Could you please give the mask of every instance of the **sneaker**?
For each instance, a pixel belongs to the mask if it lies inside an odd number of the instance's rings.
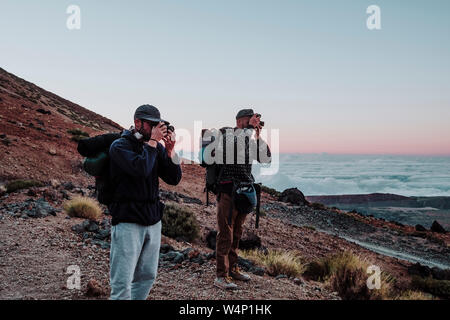
[[[246,281],[246,282],[251,280],[250,276],[240,271],[238,266],[235,266],[231,269],[230,274],[230,275],[233,279],[241,281]]]
[[[232,282],[230,277],[219,277],[215,279],[214,284],[217,287],[226,290],[233,290],[238,289],[238,286]]]

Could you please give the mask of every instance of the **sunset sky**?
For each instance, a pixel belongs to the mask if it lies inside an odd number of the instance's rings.
[[[450,0],[418,1],[388,0],[228,1],[94,1],[82,0],[60,1],[30,1],[2,0],[0,6],[0,67],[63,97],[108,117],[126,127],[131,126],[134,109],[144,103],[153,104],[161,110],[162,116],[179,128],[193,129],[193,121],[203,121],[204,128],[233,125],[236,112],[242,107],[251,107],[262,114],[268,129],[280,129],[280,152],[318,153],[433,154],[450,155]],[[73,3],[81,8],[81,30],[68,30],[66,9]],[[381,8],[381,30],[368,30],[366,7],[375,4]]]

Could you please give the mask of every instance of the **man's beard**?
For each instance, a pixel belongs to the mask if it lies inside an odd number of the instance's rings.
[[[142,139],[144,142],[148,142],[150,139],[150,134],[146,133],[141,129],[139,132],[143,137]]]
[[[137,129],[133,126],[131,126],[130,130],[136,133],[135,134],[135,135],[138,140],[143,140],[141,141],[148,142],[150,139],[150,134],[143,132],[142,128],[139,130]]]

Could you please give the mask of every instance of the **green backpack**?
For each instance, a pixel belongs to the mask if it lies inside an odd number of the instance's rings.
[[[83,163],[83,169],[90,175],[95,177],[96,197],[101,204],[108,205],[113,201],[114,192],[114,188],[110,179],[109,168],[109,149],[112,143],[117,139],[121,137],[121,133],[108,133],[85,139],[79,141],[77,150],[85,159]]]

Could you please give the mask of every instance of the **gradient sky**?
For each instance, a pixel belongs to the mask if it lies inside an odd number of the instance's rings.
[[[280,128],[281,152],[330,153],[450,154],[450,0],[418,1],[388,0],[228,1],[104,1],[96,0],[46,1],[2,0],[0,4],[0,67],[61,96],[106,116],[126,127],[130,126],[135,108],[144,103],[155,104],[161,111],[163,116],[179,128],[193,129],[193,120],[202,120],[205,127],[216,127],[234,124],[234,116],[240,107],[252,107],[263,115],[267,129]],[[369,31],[366,26],[366,8],[373,3],[381,7],[382,30]],[[71,3],[81,7],[81,30],[70,31],[66,27],[66,9]]]

